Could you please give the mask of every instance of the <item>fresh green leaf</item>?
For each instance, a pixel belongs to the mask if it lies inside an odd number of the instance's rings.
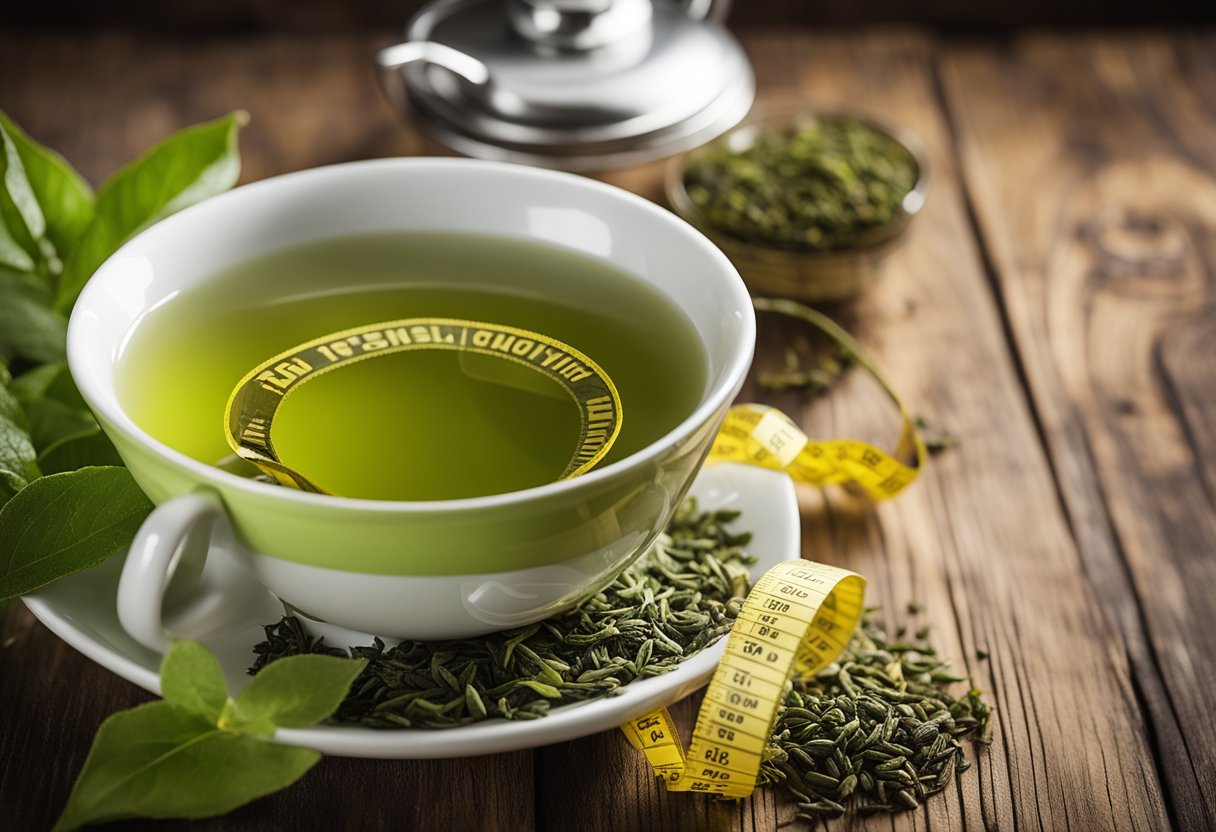
[[[46,225],[45,218],[30,183],[16,146],[5,127],[0,122],[0,221],[13,241],[28,255],[33,265],[32,271],[40,282],[47,284],[49,276],[60,271],[63,266],[52,243],[45,237]]]
[[[203,717],[167,701],[149,703],[111,716],[103,724],[54,831],[67,832],[88,824],[136,817],[193,819],[219,815],[292,784],[320,760],[321,755],[314,750],[278,745],[259,738],[220,729]]]
[[[87,409],[87,405],[78,390],[65,362],[59,361],[40,365],[29,370],[11,381],[10,389],[20,402],[27,406],[35,401],[46,398],[57,401],[74,409],[83,410]]]
[[[280,727],[297,728],[312,725],[326,718],[336,710],[353,682],[366,665],[365,661],[318,655],[302,655],[282,659],[266,665],[235,698],[235,724],[268,721]]]
[[[331,716],[366,662],[320,656],[286,658],[262,671],[238,698],[246,700],[252,721],[243,723],[227,693],[220,664],[208,649],[198,642],[175,641],[161,665],[161,686],[166,701],[149,703],[113,716],[103,722],[54,832],[68,832],[88,824],[136,817],[193,819],[218,815],[292,784],[322,757],[313,750],[278,745],[269,740],[276,728],[269,718],[273,714],[282,726],[303,727]]]
[[[5,503],[32,479],[40,475],[35,463],[34,447],[26,429],[27,421],[23,410],[17,399],[8,388],[9,372],[5,364],[0,361],[0,506]]]
[[[56,399],[50,398],[42,398],[26,402],[25,406],[31,438],[35,446],[40,452],[46,450],[63,441],[89,435],[99,429],[96,420],[89,411],[70,406]]]
[[[68,252],[92,219],[94,211],[94,201],[91,188],[61,155],[39,144],[22,131],[7,115],[0,111],[0,129],[6,132],[22,163],[30,186],[45,219],[45,233],[61,256]]]
[[[42,398],[58,373],[62,370],[66,370],[66,363],[62,362],[39,364],[12,379],[8,383],[9,389],[18,400],[24,404]]]
[[[92,416],[71,377],[66,364],[58,362],[38,366],[12,382],[10,389],[25,408],[28,415],[28,431],[38,455],[37,462],[42,474],[54,474],[91,466],[122,466],[123,462],[113,445]]]
[[[0,418],[10,421],[19,428],[25,429],[27,425],[26,417],[19,400],[11,388],[13,384],[5,363],[0,358]]]
[[[32,480],[40,476],[40,470],[36,467],[36,456],[31,456],[32,447],[26,434],[6,419],[0,419],[0,504],[5,504]]]
[[[36,367],[14,380],[10,388],[27,413],[30,436],[41,459],[52,454],[58,456],[56,464],[43,468],[44,473],[55,473],[92,465],[121,465],[116,452],[103,434],[76,387],[65,362],[55,362]]]
[[[45,237],[46,222],[41,208],[29,180],[21,157],[4,121],[0,119],[0,163],[3,167],[3,184],[8,197],[12,202],[30,237],[35,241]]]
[[[117,173],[98,192],[94,217],[67,258],[60,280],[55,305],[59,312],[68,312],[85,283],[102,262],[137,231],[173,212],[231,187],[238,179],[240,166],[237,145],[238,127],[248,119],[242,111],[214,121],[184,129],[170,137]]]
[[[136,531],[153,508],[125,468],[98,467],[47,476],[33,481],[13,497],[0,511],[0,599],[28,593],[54,580],[100,563],[112,555],[127,550]]]
[[[166,700],[189,712],[204,716],[213,726],[218,722],[228,700],[227,688],[219,661],[214,654],[198,641],[175,640],[165,656],[160,667],[161,693]]]
[[[0,356],[12,357],[19,356],[35,362],[51,362],[63,360],[66,353],[66,318],[51,308],[51,299],[45,284],[34,274],[17,272],[0,265]]]
[[[110,440],[98,425],[80,434],[62,439],[40,451],[36,460],[39,470],[45,475],[73,471],[85,467],[118,466],[125,464]]]
[[[33,272],[36,264],[31,254],[18,241],[8,226],[4,214],[0,212],[0,267],[8,267],[23,272]]]

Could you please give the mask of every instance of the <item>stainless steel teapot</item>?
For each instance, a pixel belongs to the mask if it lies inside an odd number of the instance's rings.
[[[443,144],[468,155],[571,170],[599,170],[656,159],[703,143],[732,127],[746,114],[754,99],[754,77],[739,43],[720,24],[730,0],[689,0],[683,3],[642,0],[438,0],[422,9],[407,26],[407,41],[380,51],[376,59],[391,98]]]

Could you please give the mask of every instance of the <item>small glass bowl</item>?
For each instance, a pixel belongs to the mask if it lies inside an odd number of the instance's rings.
[[[729,257],[753,293],[817,302],[848,300],[862,293],[877,277],[879,264],[894,248],[900,236],[925,203],[929,180],[927,153],[921,140],[911,131],[867,114],[833,110],[773,112],[753,116],[713,141],[673,158],[667,167],[665,182],[666,199],[675,213],[701,231]],[[748,147],[762,131],[790,133],[814,121],[846,118],[859,121],[891,138],[909,152],[917,164],[917,179],[890,222],[861,232],[846,246],[824,251],[779,249],[745,242],[711,225],[688,195],[683,178],[689,165],[710,151],[726,147],[737,152]]]

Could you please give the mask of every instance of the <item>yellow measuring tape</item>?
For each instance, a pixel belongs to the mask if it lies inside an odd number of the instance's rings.
[[[739,404],[730,410],[715,440],[709,460],[729,460],[785,471],[796,481],[817,486],[850,483],[860,487],[873,499],[882,500],[896,495],[917,478],[927,456],[927,452],[910,413],[894,390],[865,355],[852,337],[827,317],[796,302],[778,299],[753,298],[756,311],[779,313],[802,320],[823,332],[879,384],[898,410],[902,423],[896,453],[890,454],[868,443],[846,439],[811,441],[792,420],[777,409],[761,404]]]
[[[703,701],[687,755],[665,708],[635,719],[620,728],[642,752],[670,790],[700,792],[735,798],[747,797],[755,787],[763,754],[788,683],[794,676],[812,674],[832,661],[846,645],[862,614],[865,580],[844,569],[807,561],[779,563],[760,578],[744,601]],[[580,407],[581,437],[563,478],[576,476],[593,468],[611,448],[621,426],[621,402],[615,386],[599,366],[576,349],[540,334],[502,325],[453,319],[417,318],[369,325],[324,336],[275,356],[249,372],[234,389],[225,417],[228,439],[235,451],[284,485],[314,491],[321,489],[278,458],[271,439],[272,421],[282,400],[302,383],[348,363],[410,349],[446,349],[490,355],[527,366],[560,384]],[[878,501],[894,496],[916,479],[928,454],[907,408],[850,336],[827,317],[793,301],[754,298],[755,309],[798,318],[820,330],[878,382],[900,412],[902,431],[894,454],[857,440],[812,440],[781,411],[763,404],[741,404],[730,408],[710,450],[709,461],[735,461],[784,471],[797,481],[813,485],[853,484]]]
[[[755,583],[733,625],[722,659],[712,678],[701,707],[687,756],[666,708],[633,720],[621,727],[632,744],[642,751],[670,791],[693,791],[735,798],[747,797],[755,787],[760,765],[788,682],[793,674],[812,674],[832,661],[845,647],[862,614],[865,579],[844,569],[806,561],[778,563]]]
[[[441,350],[488,356],[528,368],[557,383],[575,401],[580,418],[580,431],[575,450],[560,479],[573,477],[590,470],[608,453],[620,432],[622,413],[620,398],[614,383],[595,362],[574,348],[546,336],[511,326],[447,318],[411,318],[372,324],[326,335],[295,347],[265,361],[244,376],[230,395],[225,414],[226,437],[235,453],[275,479],[279,484],[321,494],[324,490],[278,458],[272,438],[273,419],[285,398],[305,383],[341,367],[380,356],[419,350]]]

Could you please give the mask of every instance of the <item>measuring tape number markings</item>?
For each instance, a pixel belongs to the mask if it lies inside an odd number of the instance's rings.
[[[559,479],[571,478],[592,469],[609,451],[619,435],[623,414],[619,394],[613,382],[595,362],[574,348],[546,336],[511,326],[446,318],[412,318],[372,324],[326,335],[295,347],[263,362],[244,376],[232,392],[225,413],[226,440],[238,456],[252,463],[280,484],[306,491],[324,493],[323,489],[279,459],[271,436],[275,415],[285,398],[305,383],[341,367],[380,356],[418,350],[445,350],[489,356],[529,368],[557,383],[569,394],[579,409],[580,429],[574,452]]]

